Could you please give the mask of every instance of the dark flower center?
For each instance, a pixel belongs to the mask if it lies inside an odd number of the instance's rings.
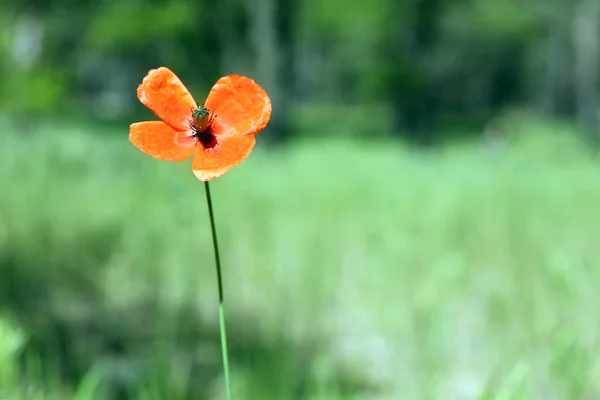
[[[212,122],[214,121],[215,115],[210,112],[203,106],[200,106],[192,112],[192,121],[190,121],[190,126],[193,132],[193,136],[202,144],[205,149],[209,149],[215,147],[217,144],[216,136],[212,132]]]
[[[210,127],[208,127],[203,130],[198,130],[200,131],[195,130],[194,136],[196,137],[203,146],[205,148],[212,148],[216,146],[217,142],[215,135],[210,132]]]

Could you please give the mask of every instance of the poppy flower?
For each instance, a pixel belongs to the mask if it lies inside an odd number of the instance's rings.
[[[150,70],[137,90],[138,99],[162,120],[133,123],[130,127],[129,139],[137,148],[156,159],[172,161],[184,161],[193,155],[192,169],[197,178],[203,181],[209,181],[222,175],[228,170],[243,161],[250,153],[255,144],[254,135],[264,129],[269,122],[272,110],[270,99],[265,91],[252,79],[237,75],[229,75],[221,78],[215,83],[203,105],[198,105],[178,77],[165,66]]]

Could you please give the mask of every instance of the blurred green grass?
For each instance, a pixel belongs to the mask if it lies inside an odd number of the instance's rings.
[[[598,360],[600,259],[596,256],[600,237],[600,164],[585,152],[569,128],[553,123],[519,121],[510,127],[512,133],[504,150],[489,149],[483,144],[452,145],[434,153],[416,153],[393,141],[310,140],[272,151],[260,144],[248,160],[212,184],[219,238],[222,252],[235,393],[239,399],[578,399],[600,397],[600,364]],[[50,125],[33,134],[19,134],[6,124],[0,137],[0,299],[1,309],[0,343],[19,343],[0,352],[0,397],[14,399],[89,398],[182,399],[222,398],[215,275],[203,185],[195,179],[188,164],[161,163],[141,154],[127,142],[127,134],[90,127]]]

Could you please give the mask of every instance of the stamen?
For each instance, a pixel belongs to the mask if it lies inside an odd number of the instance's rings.
[[[212,132],[212,124],[216,117],[214,113],[210,112],[201,105],[198,109],[194,110],[192,114],[193,119],[189,121],[189,125],[194,137],[200,142],[205,149],[209,149],[215,147],[217,144],[216,136]]]

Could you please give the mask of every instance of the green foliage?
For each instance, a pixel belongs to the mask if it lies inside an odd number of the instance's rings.
[[[52,112],[57,110],[60,102],[68,98],[66,87],[67,80],[60,70],[45,68],[36,68],[28,70],[22,70],[12,73],[3,89],[12,94],[9,96],[0,97],[0,105],[5,112],[15,113],[21,118],[27,118],[42,114],[48,115]]]
[[[345,106],[330,104],[323,104],[309,103],[297,106],[292,119],[301,136],[307,138],[322,138],[325,132],[330,137],[360,138],[379,139],[388,136],[391,129],[389,121],[389,109],[381,106],[363,104],[352,106]]]
[[[193,28],[194,24],[198,22],[195,16],[199,14],[198,6],[186,1],[170,1],[162,3],[154,3],[142,0],[133,1],[104,1],[98,12],[93,18],[87,34],[87,44],[100,51],[147,47],[148,44],[169,36],[176,36]]]
[[[462,2],[450,10],[445,23],[447,29],[463,35],[467,37],[472,35],[481,36],[504,41],[521,41],[529,39],[532,32],[540,28],[541,18],[530,3],[511,0],[474,0],[472,1]]]
[[[18,329],[6,318],[0,318],[0,381],[12,384],[16,382],[18,378],[18,356],[23,346],[25,341],[23,332]],[[7,395],[6,391],[13,391],[20,388],[16,387],[8,388],[4,387],[0,393],[0,395],[6,396]]]
[[[371,1],[366,8],[364,1],[356,0],[345,1],[341,0],[330,0],[326,1],[308,0],[303,4],[304,10],[313,18],[305,18],[304,22],[308,28],[308,32],[314,35],[323,37],[332,36],[341,39],[345,38],[354,42],[366,40],[370,41],[377,40],[388,28],[386,24],[382,24],[390,10],[388,1],[382,0]]]
[[[533,101],[543,95],[543,83],[530,80],[545,75],[547,36],[543,26],[568,25],[569,7],[556,2],[541,4],[533,0],[421,0],[399,1],[375,0],[366,5],[362,0],[300,0],[290,3],[278,0],[266,0],[254,3],[243,0],[230,0],[226,2],[171,0],[157,2],[150,0],[118,1],[61,0],[18,7],[18,2],[12,0],[0,3],[0,112],[22,122],[24,115],[49,115],[58,113],[85,118],[133,119],[140,109],[133,92],[148,69],[165,64],[181,75],[190,89],[206,91],[219,75],[232,72],[250,74],[260,80],[282,107],[317,107],[325,101],[337,107],[367,103],[378,108],[393,107],[381,123],[387,131],[401,130],[401,122],[413,118],[423,121],[436,121],[436,112],[458,114],[463,128],[482,115],[489,116],[494,109],[511,105],[524,98]],[[436,98],[435,109],[419,109],[425,99]],[[291,127],[296,133],[307,132],[301,121]],[[25,65],[17,59],[29,51],[30,64]],[[40,53],[28,49],[23,43],[40,47]],[[337,115],[331,115],[327,124],[336,124]],[[281,115],[290,114],[282,108]]]

